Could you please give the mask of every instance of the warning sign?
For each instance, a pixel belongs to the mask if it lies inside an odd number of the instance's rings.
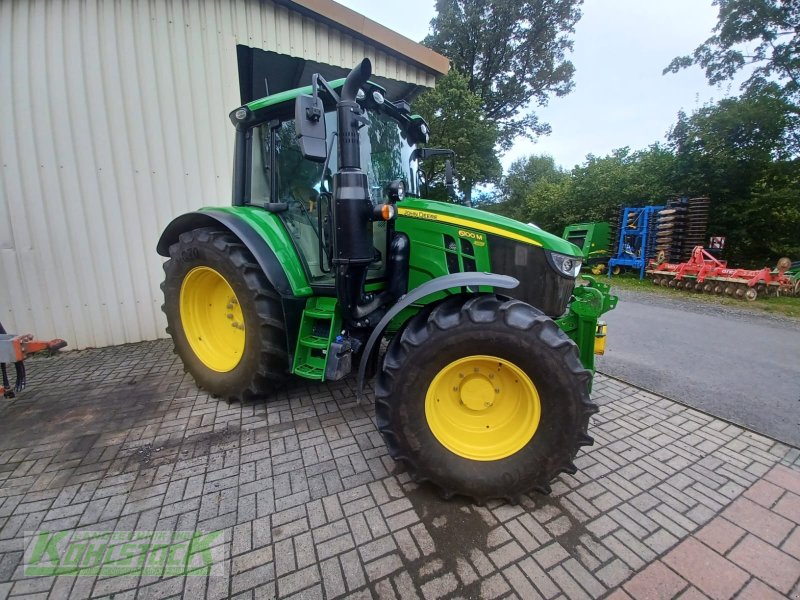
[[[723,250],[725,246],[725,242],[726,238],[723,236],[714,236],[710,238],[709,249],[714,250]]]

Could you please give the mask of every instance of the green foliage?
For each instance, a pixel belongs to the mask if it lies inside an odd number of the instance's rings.
[[[519,159],[512,163],[508,173],[504,179],[501,187],[505,201],[503,209],[504,214],[521,221],[531,221],[547,229],[544,224],[545,210],[537,211],[533,197],[542,198],[543,191],[552,185],[556,186],[568,178],[567,173],[557,167],[553,158],[546,155],[535,155],[527,158]],[[558,201],[554,199],[547,203],[552,204]],[[555,187],[550,190],[555,191]]]
[[[518,135],[535,135],[549,132],[549,126],[539,122],[534,112],[522,113],[533,101],[540,106],[546,105],[550,95],[562,96],[572,91],[574,67],[564,56],[572,47],[571,35],[581,14],[579,7],[583,0],[436,0],[437,15],[431,22],[432,32],[422,43],[450,58],[454,68],[466,77],[468,88],[480,98],[486,117],[499,126],[498,142],[505,150]]]
[[[579,215],[585,215],[582,220],[591,221],[606,220],[614,218],[618,213],[618,206],[639,206],[663,202],[666,197],[674,196],[677,191],[672,183],[674,168],[674,155],[666,148],[658,144],[654,144],[646,149],[632,152],[627,147],[615,150],[608,156],[599,158],[589,154],[584,164],[573,168],[575,212]]]
[[[768,81],[777,80],[782,83],[784,92],[797,104],[800,99],[800,4],[795,0],[713,0],[713,4],[719,7],[719,17],[712,36],[694,50],[692,55],[675,58],[663,72],[675,72],[692,65],[698,65],[703,68],[710,83],[714,84],[731,79],[743,69],[752,68],[752,73],[742,88],[753,90],[763,87]]]
[[[797,137],[800,126],[800,119],[778,85],[773,84],[750,89],[740,97],[727,99],[700,109],[690,116],[680,113],[677,122],[668,135],[669,141],[676,158],[676,178],[681,184],[680,192],[689,195],[708,195],[713,201],[709,227],[714,233],[728,237],[727,255],[733,260],[749,262],[771,260],[778,254],[798,255],[797,241],[800,224],[797,213],[799,197],[797,182],[800,172],[800,162],[795,158],[800,150]]]
[[[436,88],[426,91],[414,103],[415,110],[426,119],[430,126],[430,146],[453,149],[456,154],[456,181],[468,204],[471,199],[472,187],[478,184],[498,181],[502,174],[502,168],[495,150],[498,137],[498,127],[484,115],[480,98],[469,89],[466,78],[454,69],[438,80]],[[423,165],[430,189],[428,196],[436,200],[436,189],[446,199],[447,195],[443,185],[444,160],[428,159]]]
[[[690,115],[680,113],[677,122],[669,133],[667,146],[655,144],[646,149],[633,152],[628,148],[619,149],[604,157],[588,156],[584,163],[567,172],[558,169],[550,157],[534,156],[515,162],[501,184],[502,201],[490,209],[526,222],[533,222],[552,232],[560,234],[566,224],[578,222],[613,220],[620,205],[633,206],[664,203],[673,197],[707,195],[712,199],[709,234],[727,236],[725,258],[739,266],[772,266],[780,255],[800,259],[800,150],[797,138],[800,127],[800,119],[778,85],[749,89],[743,96],[703,107]]]
[[[510,169],[501,186],[504,201],[499,209],[504,214],[525,222],[533,222],[551,232],[560,233],[567,224],[584,221],[600,221],[614,219],[620,205],[636,205],[653,204],[675,194],[673,183],[675,156],[666,148],[654,143],[649,149],[632,152],[627,148],[618,149],[605,157],[588,156],[586,162],[569,172],[559,169],[550,156],[534,156],[516,161]]]

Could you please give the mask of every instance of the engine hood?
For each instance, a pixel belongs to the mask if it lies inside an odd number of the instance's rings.
[[[522,223],[513,219],[481,210],[443,202],[413,198],[408,198],[397,204],[399,216],[404,217],[445,222],[458,226],[499,236],[542,247],[547,250],[582,259],[582,252],[578,247],[564,239],[531,225]]]

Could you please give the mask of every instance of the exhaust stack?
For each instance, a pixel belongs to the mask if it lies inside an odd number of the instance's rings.
[[[357,322],[378,307],[377,299],[365,298],[364,289],[368,266],[375,259],[372,226],[373,205],[369,195],[367,175],[361,169],[360,138],[359,129],[366,123],[356,99],[359,90],[368,80],[371,74],[371,62],[366,58],[348,74],[337,105],[339,168],[334,177],[333,191],[334,263],[337,296],[342,305],[344,317],[352,325],[361,325]]]

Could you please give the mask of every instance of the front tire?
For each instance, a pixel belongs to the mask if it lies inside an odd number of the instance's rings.
[[[413,317],[400,335],[396,335],[389,345],[376,386],[376,412],[379,428],[393,458],[404,462],[417,480],[436,483],[446,498],[457,493],[482,502],[495,497],[513,501],[530,490],[549,493],[549,483],[561,472],[575,473],[574,458],[579,447],[593,443],[587,432],[589,417],[598,410],[589,398],[590,372],[581,366],[576,345],[544,313],[518,300],[503,300],[493,295],[455,296]]]
[[[178,241],[169,247],[170,258],[164,264],[165,280],[161,287],[164,293],[162,309],[166,315],[168,324],[167,332],[172,336],[176,352],[199,386],[215,395],[227,398],[248,400],[253,397],[266,395],[288,375],[285,328],[280,299],[250,252],[232,233],[211,228],[201,228],[182,233]]]

